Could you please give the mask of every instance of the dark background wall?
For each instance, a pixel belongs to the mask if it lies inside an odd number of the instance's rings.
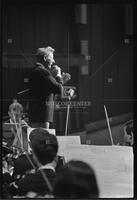
[[[109,116],[114,116],[134,111],[132,103],[133,95],[133,64],[132,23],[132,7],[125,4],[87,4],[87,24],[82,24],[77,21],[77,17],[81,15],[81,11],[79,9],[76,16],[76,10],[77,6],[74,4],[50,4],[43,1],[16,1],[12,2],[6,0],[3,6],[3,84],[2,88],[3,92],[3,115],[7,115],[8,106],[19,91],[27,88],[29,74],[35,60],[35,54],[36,48],[49,45],[55,48],[55,58],[64,71],[71,73],[72,79],[69,84],[77,87],[77,96],[75,101],[90,101],[91,105],[82,110],[76,109],[71,109],[69,127],[71,132],[78,130],[83,129],[87,123],[94,121],[100,120],[105,118],[103,106],[105,104],[108,110]],[[55,124],[57,131],[63,134],[65,129],[66,109],[55,112]],[[81,54],[81,40],[88,40],[88,56],[91,58],[87,61],[85,56]],[[82,66],[88,64],[88,74],[83,75],[81,71]],[[25,105],[27,102],[20,98],[21,103]]]
[[[128,112],[132,110],[132,95],[133,87],[132,83],[133,79],[133,57],[132,59],[133,54],[132,50],[133,48],[132,39],[129,44],[124,43],[125,39],[129,37],[128,32],[126,28],[132,22],[126,21],[126,5],[114,4],[105,4],[103,5],[92,5],[91,10],[89,16],[91,20],[90,27],[90,38],[89,36],[90,44],[91,59],[90,66],[91,64],[90,78],[91,90],[90,94],[93,102],[93,111],[91,112],[91,116],[94,120],[98,120],[99,116],[102,118],[104,111],[102,106],[105,104],[108,109],[109,115],[113,116]]]

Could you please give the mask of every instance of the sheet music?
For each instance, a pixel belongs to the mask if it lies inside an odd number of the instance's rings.
[[[66,146],[69,145],[80,145],[81,144],[80,137],[81,136],[57,136],[57,138],[59,146],[58,155],[63,156],[65,154],[66,150]]]
[[[100,197],[105,198],[113,198],[117,197],[128,198],[133,197],[133,151],[132,147],[122,146],[105,146],[85,145],[66,145],[65,147],[64,154],[65,160],[68,161],[73,159],[76,160],[81,160],[86,162],[91,166],[92,166],[95,171],[97,178],[100,190]]]

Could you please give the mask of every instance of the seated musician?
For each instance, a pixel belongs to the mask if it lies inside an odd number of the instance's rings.
[[[54,182],[55,177],[56,173],[55,170],[57,162],[57,158],[58,144],[56,137],[48,132],[48,131],[42,128],[36,128],[31,132],[30,137],[30,141],[32,150],[33,158],[36,164],[37,164],[37,168],[36,170],[34,169],[30,174],[24,175],[25,177],[21,179],[10,184],[9,189],[10,193],[14,196],[26,196],[29,192],[33,192],[39,194],[37,195],[42,195],[51,194],[52,191],[50,190],[49,186],[45,180],[43,173],[45,174],[48,179],[49,185],[50,183],[51,189]]]
[[[78,160],[71,160],[62,167],[57,173],[54,186],[54,197],[58,199],[82,199],[80,198],[85,199],[99,198],[100,193],[96,175],[94,169],[85,162]]]
[[[118,145],[125,146],[133,146],[134,144],[134,132],[133,119],[132,119],[128,121],[124,124],[123,129],[123,141],[122,142],[118,142],[117,146]]]
[[[134,133],[133,120],[131,120],[127,122],[124,127],[124,140],[123,145],[128,146],[133,146],[134,142]]]
[[[12,135],[13,133],[11,144],[9,145],[14,146],[16,146],[14,147],[20,148],[21,146],[20,142],[22,142],[23,143],[23,147],[26,151],[28,147],[27,140],[27,129],[28,125],[25,121],[24,119],[23,121],[23,106],[15,99],[14,99],[12,104],[9,107],[8,113],[9,117],[9,120],[5,121],[4,125],[9,124],[13,124],[12,128],[11,129]],[[21,141],[20,141],[19,140],[19,136],[18,138],[17,131],[20,130],[21,138],[20,136]],[[19,125],[20,123],[20,127]],[[20,128],[22,129],[19,129]]]

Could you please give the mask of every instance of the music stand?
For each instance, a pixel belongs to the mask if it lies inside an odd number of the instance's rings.
[[[12,131],[12,128],[16,127],[15,126],[15,124],[13,123],[3,123],[2,128],[2,134],[4,138],[8,138],[13,136],[14,135]]]
[[[20,128],[17,127],[18,123],[4,123],[3,126],[2,133],[3,137],[8,138],[10,138],[7,136],[9,136],[13,137],[14,134],[14,140],[13,143],[16,143],[18,140],[22,148],[23,146],[22,132],[20,132]],[[15,129],[17,131],[15,135]]]
[[[14,140],[14,134],[12,130],[13,127],[14,129],[15,125],[14,124],[8,123],[3,123],[2,128],[2,135],[3,137],[6,141],[9,147],[10,146],[12,145],[12,141]]]
[[[67,134],[68,132],[68,125],[70,114],[70,103],[71,99],[75,98],[76,94],[75,96],[75,92],[74,92],[73,96],[69,95],[68,96],[68,92],[71,88],[72,89],[75,91],[76,89],[76,87],[72,86],[64,86],[64,95],[62,99],[68,99],[67,110],[66,122],[65,131],[65,136],[69,135]]]

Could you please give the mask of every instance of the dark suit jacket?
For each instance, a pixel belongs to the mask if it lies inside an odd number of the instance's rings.
[[[53,121],[54,103],[54,94],[61,94],[62,86],[62,80],[58,80],[58,81],[54,78],[49,70],[39,64],[36,64],[30,75],[29,82],[30,95],[29,104],[29,108],[28,112],[30,123],[51,122]]]
[[[13,196],[17,195],[21,196],[25,196],[29,191],[34,192],[38,194],[38,195],[42,195],[49,194],[50,192],[47,186],[47,185],[44,180],[40,171],[40,170],[35,173],[26,175],[26,177],[19,180],[20,181],[15,182],[9,186],[9,190],[12,195]],[[55,177],[56,173],[51,169],[44,169],[44,173],[45,173],[49,181],[52,186],[54,185]]]
[[[33,169],[33,167],[28,159],[25,154],[23,154],[17,158],[13,160],[14,171],[13,176],[13,177],[17,178],[15,177],[19,175],[21,176],[24,175],[28,171]],[[65,160],[63,156],[59,156],[58,154],[58,161],[55,169],[56,171],[56,172],[64,165],[65,161]],[[35,167],[37,166],[33,158],[32,154],[30,154],[28,155],[30,159]]]

